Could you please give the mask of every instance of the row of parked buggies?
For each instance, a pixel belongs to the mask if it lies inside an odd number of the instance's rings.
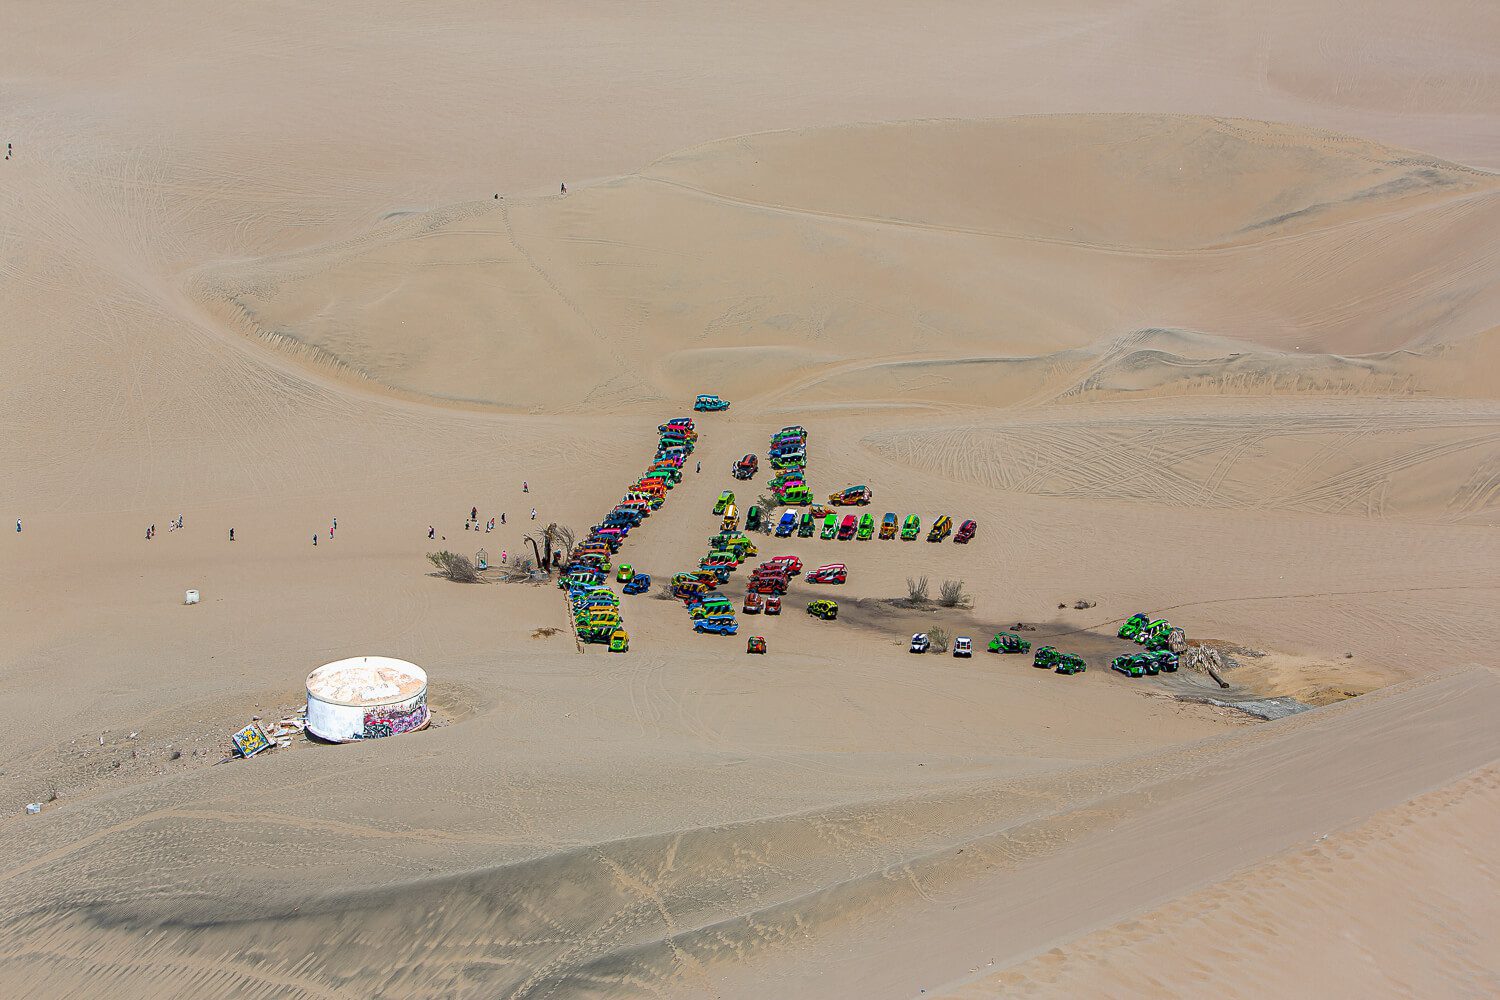
[[[670,585],[672,595],[682,601],[688,609],[695,632],[733,636],[738,630],[733,603],[715,591],[717,587],[728,582],[729,575],[759,553],[754,543],[742,533],[722,531],[709,539],[710,551],[696,572],[675,574]],[[803,570],[802,562],[796,555],[783,555],[764,561],[752,570],[741,610],[744,614],[779,615],[791,580]],[[847,569],[841,564],[829,564],[806,573],[807,581],[813,583],[842,584],[847,580]],[[808,613],[825,620],[837,618],[837,603],[829,600],[815,600],[808,605]]]
[[[764,512],[752,505],[747,512],[745,528],[752,531],[768,527],[776,537],[788,538],[794,535],[803,538],[820,537],[824,540],[869,540],[876,537],[887,541],[898,537],[909,542],[921,536],[921,518],[913,513],[898,523],[898,515],[888,511],[878,524],[872,514],[842,514],[819,504],[803,511],[784,511],[774,525],[766,525]],[[951,535],[956,544],[965,544],[972,540],[977,532],[977,523],[971,519],[963,521],[955,535],[951,516],[941,515],[936,518],[927,535],[928,542],[941,542]],[[720,503],[727,501],[732,508],[734,497],[732,490],[720,494]],[[860,486],[849,489],[868,491],[868,487]]]
[[[687,457],[692,453],[697,437],[691,418],[677,418],[659,426],[658,450],[643,476],[631,485],[619,503],[574,546],[558,585],[568,591],[577,637],[586,643],[607,643],[612,652],[628,652],[629,637],[620,614],[619,597],[604,584],[611,569],[611,558],[634,527],[663,505],[668,492],[680,482]],[[627,564],[620,567],[620,579],[626,583],[625,593],[643,593],[650,587],[650,575],[636,573]]]
[[[703,557],[697,570],[675,574],[669,584],[672,596],[682,601],[688,610],[694,631],[706,634],[733,635],[739,631],[732,602],[722,595],[713,593],[719,586],[727,583],[730,575],[746,560],[759,554],[756,545],[738,526],[738,515],[732,492],[726,491],[715,504],[714,513],[722,516],[720,531],[708,539],[708,553]]]
[[[1117,657],[1111,663],[1112,668],[1132,676],[1154,675],[1160,672],[1175,672],[1178,668],[1178,655],[1165,647],[1143,653]],[[1037,649],[1033,655],[1033,666],[1042,669],[1053,669],[1060,674],[1075,674],[1085,672],[1088,664],[1081,656],[1061,651],[1047,644]],[[1026,653],[1031,651],[1031,643],[1014,633],[1003,632],[996,635],[987,648],[993,653]]]
[[[1043,646],[1037,650],[1033,658],[1033,666],[1046,669],[1055,669],[1057,673],[1070,675],[1087,671],[1086,661],[1074,654],[1064,653],[1051,646]],[[1031,651],[1031,643],[1013,632],[997,632],[987,647],[989,652],[1005,654],[1024,654]],[[956,657],[971,657],[973,651],[972,640],[964,635],[954,638],[951,654]],[[914,653],[927,653],[931,647],[930,637],[925,633],[918,633],[912,636],[910,651]]]
[[[1145,647],[1144,653],[1116,655],[1111,662],[1112,669],[1130,677],[1154,676],[1162,672],[1176,672],[1179,666],[1179,651],[1186,647],[1186,638],[1182,629],[1174,627],[1165,619],[1152,619],[1146,613],[1135,613],[1123,624],[1118,633],[1118,638],[1131,640]]]
[[[807,430],[799,425],[789,425],[772,435],[767,462],[776,473],[767,485],[777,504],[787,506],[805,506],[814,503],[814,495],[805,480],[807,457]]]
[[[1185,634],[1164,619],[1153,620],[1142,612],[1127,620],[1118,633],[1119,638],[1132,640],[1146,647],[1146,652],[1116,656],[1111,662],[1111,668],[1130,677],[1153,676],[1163,672],[1176,672],[1180,666],[1178,650],[1185,647]],[[1075,674],[1085,672],[1088,664],[1081,656],[1060,651],[1052,646],[1041,646],[1033,656],[1033,667],[1054,670],[1062,674]],[[1013,632],[997,632],[987,647],[990,653],[1023,654],[1031,652],[1031,643]],[[968,637],[961,636],[954,639],[952,651],[955,658],[972,656],[972,643]],[[910,651],[914,653],[927,653],[932,646],[927,633],[918,633],[912,636]]]

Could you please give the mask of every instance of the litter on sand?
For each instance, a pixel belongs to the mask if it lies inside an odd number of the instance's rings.
[[[250,723],[230,738],[239,757],[248,758],[273,747],[289,748],[296,737],[304,735],[306,728],[306,706],[304,705],[296,714],[265,725],[261,724],[259,716],[254,717]]]
[[[272,746],[272,742],[257,723],[252,722],[232,736],[231,740],[240,756],[248,758]]]

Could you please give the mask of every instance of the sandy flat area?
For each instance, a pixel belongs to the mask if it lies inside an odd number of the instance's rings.
[[[1199,3],[689,4],[39,4],[0,11],[0,225],[0,699],[7,708],[0,781],[0,959],[9,991],[32,997],[986,998],[1003,996],[1480,997],[1500,992],[1500,885],[1493,862],[1500,703],[1500,8],[1485,2],[1209,5]],[[629,654],[574,643],[566,600],[552,584],[454,584],[432,575],[428,551],[529,553],[526,536],[553,522],[586,532],[645,468],[661,421],[684,414],[698,392],[723,393],[733,408],[699,416],[698,464],[619,554],[661,581],[702,557],[722,488],[754,503],[767,477],[736,484],[729,467],[787,423],[807,426],[813,491],[869,484],[873,511],[978,520],[973,544],[764,538],[760,551],[849,566],[837,591],[796,583],[781,618],[742,616],[738,638],[694,635],[678,602],[624,597]],[[313,667],[360,654],[408,659],[429,673],[430,730],[356,745],[293,744],[223,764],[234,730],[296,713]],[[1108,670],[1120,621],[1138,610],[1164,616],[1227,654],[1228,693],[1198,672],[1133,680]],[[1090,671],[1066,678],[1012,656],[911,656],[907,638],[936,627],[984,643],[1019,622],[1029,640],[1081,653]],[[916,577],[963,581],[973,607],[913,607],[898,600]],[[1218,701],[1290,697],[1309,709],[1269,723]],[[836,623],[801,613],[819,595],[840,601]]]

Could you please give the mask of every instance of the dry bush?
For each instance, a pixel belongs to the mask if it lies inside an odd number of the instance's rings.
[[[1209,674],[1223,689],[1230,686],[1222,677],[1222,672],[1226,665],[1218,650],[1208,646],[1187,646],[1181,660],[1181,665],[1187,668]]]
[[[479,583],[479,576],[472,561],[468,556],[444,550],[439,552],[427,553],[427,557],[443,577],[454,582],[467,583]]]
[[[964,591],[964,582],[960,580],[945,580],[940,587],[939,605],[946,608],[969,607],[972,603],[972,598]]]
[[[530,558],[518,554],[511,556],[497,567],[502,580],[508,583],[532,581],[536,572],[535,562]]]
[[[929,638],[931,650],[937,652],[947,652],[949,648],[950,636],[946,630],[939,627],[930,629],[927,634]]]
[[[916,578],[908,577],[906,582],[908,590],[908,600],[914,604],[926,604],[929,600],[929,582],[926,575]]]
[[[777,504],[770,496],[762,494],[756,498],[754,505],[760,507],[762,514],[762,518],[760,526],[757,531],[765,535],[774,535],[774,526],[779,517],[776,511]]]

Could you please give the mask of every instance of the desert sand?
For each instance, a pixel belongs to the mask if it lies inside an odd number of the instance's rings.
[[[0,284],[0,695],[7,710],[0,781],[0,961],[9,993],[37,997],[612,997],[821,998],[1494,996],[1500,989],[1500,883],[1492,852],[1500,819],[1500,535],[1500,7],[1466,0],[1410,5],[1120,3],[720,5],[230,5],[11,4],[0,18]],[[684,414],[699,391],[734,401],[698,419],[700,462],[620,553],[659,580],[697,563],[721,488],[758,495],[728,469],[786,423],[808,427],[813,490],[869,483],[875,510],[978,520],[972,545],[767,539],[761,550],[849,564],[837,623],[800,613],[813,588],[796,585],[779,620],[742,616],[738,638],[693,635],[677,602],[625,597],[630,653],[578,647],[556,586],[439,580],[424,557],[435,548],[517,553],[540,524],[593,525],[651,457],[658,422]],[[429,671],[432,729],[345,747],[307,743],[221,764],[231,731],[295,712],[314,666],[360,653],[403,657]],[[1120,621],[1143,610],[1232,652],[1229,693],[1195,673],[1131,680],[1108,670]],[[1091,670],[1064,678],[1011,656],[910,656],[907,637],[937,625],[977,641],[1020,621],[1030,640],[1082,652]],[[916,576],[964,580],[972,609],[911,609],[891,603]],[[1291,698],[1310,709],[1270,722],[1205,698]],[[465,530],[469,508],[507,520],[492,534]]]

